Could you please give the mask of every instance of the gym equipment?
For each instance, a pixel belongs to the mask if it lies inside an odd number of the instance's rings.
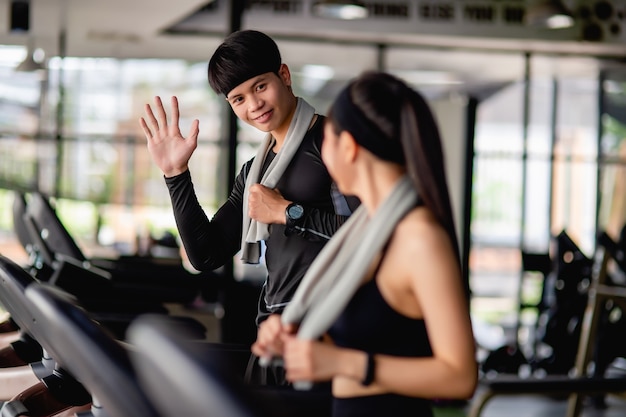
[[[231,351],[209,344],[195,342],[185,335],[187,333],[166,316],[144,315],[134,320],[129,329],[129,342],[135,347],[130,352],[142,386],[158,408],[163,417],[177,417],[183,415],[214,417],[222,416],[237,417],[329,417],[331,413],[331,404],[332,398],[329,390],[298,391],[288,387],[258,386],[245,384],[243,379],[232,371],[232,364],[239,361]]]
[[[69,294],[56,287],[43,283],[37,283],[28,287],[25,292],[26,299],[30,302],[29,311],[35,319],[28,329],[56,362],[55,375],[62,379],[71,380],[83,387],[90,397],[92,417],[105,416],[116,417],[135,416],[156,417],[158,414],[137,383],[136,377],[125,347],[89,316]],[[63,391],[64,401],[79,405],[84,404],[84,399],[77,399],[73,393]]]
[[[30,256],[33,272],[42,281],[54,280],[61,259],[73,259],[87,269],[97,269],[109,273],[108,280],[118,293],[134,296],[136,300],[185,303],[190,302],[200,295],[210,277],[192,274],[185,269],[180,259],[176,259],[136,256],[127,256],[116,259],[87,258],[78,246],[58,217],[50,199],[40,192],[32,192],[27,195],[15,192],[14,209],[14,224],[18,238]],[[74,290],[81,290],[81,285],[86,292],[97,280],[86,281],[73,281]]]
[[[478,417],[490,399],[500,395],[512,396],[516,395],[569,396],[567,417],[579,417],[582,408],[581,396],[591,396],[595,408],[604,407],[604,397],[609,393],[622,394],[626,391],[626,374],[607,375],[607,368],[614,359],[626,356],[626,343],[620,339],[626,327],[623,311],[626,306],[626,287],[623,279],[617,279],[618,269],[626,273],[623,262],[626,251],[626,225],[621,231],[619,241],[615,242],[604,232],[598,236],[598,247],[593,260],[584,257],[572,240],[564,232],[559,237],[559,268],[553,288],[554,302],[548,316],[553,322],[546,321],[544,341],[550,342],[555,350],[553,361],[549,355],[542,361],[537,361],[538,365],[550,365],[542,369],[562,373],[539,377],[535,375],[525,378],[509,375],[499,375],[492,379],[486,378],[481,381],[482,389],[473,400],[468,417]],[[564,361],[556,361],[559,354],[566,356]],[[569,365],[573,355],[575,364]],[[594,366],[590,372],[589,366],[593,361]],[[557,343],[558,336],[564,339]],[[555,329],[557,334],[551,334]]]
[[[129,329],[129,342],[135,347],[131,352],[131,359],[137,370],[140,382],[149,396],[154,402],[163,417],[177,417],[183,415],[213,417],[223,416],[236,417],[253,417],[272,416],[267,407],[249,393],[244,387],[242,381],[230,371],[225,359],[224,351],[211,349],[204,345],[192,342],[186,332],[167,319],[145,314],[133,322]],[[276,408],[282,407],[276,403]]]
[[[545,284],[545,307],[539,316],[536,331],[537,336],[534,355],[531,361],[533,371],[541,370],[548,374],[566,374],[574,367],[577,344],[580,337],[581,322],[587,300],[587,294],[591,280],[593,259],[587,257],[573,240],[566,232],[562,231],[554,240],[555,244],[555,264],[553,272],[549,274]]]

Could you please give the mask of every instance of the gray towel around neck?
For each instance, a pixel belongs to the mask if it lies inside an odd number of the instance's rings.
[[[363,204],[357,209],[324,247],[313,262],[299,285],[293,298],[282,313],[281,319],[284,324],[299,323],[297,338],[313,340],[324,334],[339,316],[361,284],[375,256],[380,253],[399,222],[417,203],[417,192],[406,174],[397,182],[392,191],[370,219]]]
[[[248,196],[251,185],[257,183],[273,189],[277,184],[301,143],[308,130],[316,111],[303,99],[298,96],[296,109],[287,132],[283,145],[261,178],[261,170],[266,156],[275,143],[274,139],[271,134],[267,134],[263,143],[259,148],[247,176],[243,196],[243,221],[241,251],[241,258],[244,263],[258,264],[261,256],[260,242],[269,236],[269,226],[248,217]]]

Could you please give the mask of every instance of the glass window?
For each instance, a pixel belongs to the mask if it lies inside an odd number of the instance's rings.
[[[622,231],[626,225],[626,69],[614,69],[605,71],[602,78],[603,99],[601,120],[602,126],[601,149],[601,165],[600,174],[601,178],[599,215],[598,226],[601,231],[606,231],[615,241],[619,241]]]
[[[623,183],[625,160],[624,81],[623,70],[606,71],[603,80],[603,115],[598,119],[597,61],[589,59],[414,47],[336,44],[283,39],[278,42],[284,62],[289,66],[296,95],[304,97],[323,115],[341,87],[362,71],[383,66],[415,87],[430,100],[473,97],[478,101],[473,154],[469,269],[473,312],[490,321],[512,324],[517,318],[522,263],[520,251],[543,252],[549,250],[550,238],[564,229],[589,254],[595,246],[596,226],[617,233],[624,222],[626,200]],[[45,78],[34,74],[14,74],[12,68],[25,56],[24,48],[0,47],[0,188],[37,189],[56,196],[60,218],[88,254],[100,251],[138,252],[147,238],[176,230],[167,190],[160,172],[150,158],[138,119],[144,115],[144,105],[159,95],[169,111],[171,95],[179,98],[181,132],[186,135],[194,119],[200,120],[199,145],[189,163],[197,195],[209,218],[226,199],[229,179],[227,131],[231,110],[224,100],[213,93],[206,80],[206,62],[191,62],[179,59],[51,58]],[[235,173],[254,155],[265,134],[239,121]],[[10,236],[10,192],[0,195],[0,238]],[[527,61],[529,65],[529,85],[524,82]],[[599,125],[602,131],[601,146],[598,142]]]
[[[594,252],[596,235],[596,199],[598,158],[598,96],[597,79],[559,78],[557,118],[553,173],[554,179],[552,225],[553,236],[565,229],[568,234],[588,256]]]
[[[523,107],[523,83],[515,82],[494,94],[479,104],[476,119],[471,224],[471,242],[469,266],[470,284],[473,292],[472,310],[478,319],[491,323],[511,323],[515,318],[520,265],[519,249],[523,166],[521,155],[523,150],[523,121],[521,111]]]

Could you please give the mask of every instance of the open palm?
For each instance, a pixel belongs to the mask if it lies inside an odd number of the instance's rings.
[[[197,146],[197,139],[199,131],[199,120],[194,120],[186,138],[181,135],[179,124],[179,111],[178,100],[174,95],[171,99],[171,106],[172,110],[171,119],[168,124],[167,115],[161,99],[157,96],[154,103],[155,113],[149,103],[145,105],[146,117],[140,118],[139,122],[147,140],[148,150],[156,164],[167,178],[180,174],[188,169],[188,162]]]

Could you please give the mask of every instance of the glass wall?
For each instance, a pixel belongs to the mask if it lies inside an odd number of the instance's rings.
[[[211,90],[206,79],[206,62],[190,62],[183,60],[144,60],[101,58],[51,58],[46,73],[18,73],[12,69],[23,57],[23,48],[2,47],[0,54],[8,59],[0,74],[1,119],[0,126],[0,188],[4,190],[39,190],[53,197],[59,216],[88,256],[136,253],[147,239],[169,232],[177,235],[169,198],[162,176],[146,151],[146,141],[138,121],[143,116],[146,102],[152,104],[155,96],[160,96],[169,111],[171,96],[178,96],[181,133],[186,134],[195,118],[200,120],[199,144],[189,164],[199,200],[208,215],[212,215],[228,195],[227,141],[229,106]],[[327,66],[296,62],[290,68],[296,94],[304,97],[323,113],[334,96],[334,91],[346,82],[340,72]],[[264,135],[246,124],[240,123],[236,161],[237,169],[252,156]],[[22,253],[11,232],[11,191],[3,191],[4,204],[0,207],[3,236],[0,252]],[[294,45],[285,43],[285,57]],[[325,93],[329,80],[333,88]]]
[[[624,227],[626,223],[626,69],[608,69],[602,73],[601,83],[602,103],[601,126],[601,141],[600,145],[601,163],[599,174],[601,179],[598,227],[600,231],[606,231],[609,236],[616,241],[626,238],[626,231]]]
[[[624,136],[624,76],[619,70],[606,71],[600,83],[597,62],[593,59],[535,56],[521,54],[369,45],[336,45],[284,40],[279,45],[291,70],[295,92],[310,101],[322,114],[344,83],[363,70],[383,67],[408,81],[431,99],[446,97],[478,99],[472,171],[469,278],[473,293],[472,309],[478,323],[516,327],[522,289],[536,299],[542,278],[523,288],[522,252],[549,253],[551,237],[565,229],[588,255],[593,252],[597,230],[605,228],[618,234],[624,221]],[[11,231],[11,191],[39,189],[55,197],[60,217],[87,254],[135,253],[146,238],[176,231],[167,192],[162,176],[150,159],[138,120],[144,113],[144,103],[152,103],[155,95],[161,96],[168,109],[171,95],[179,98],[183,134],[195,118],[200,120],[199,144],[190,165],[199,200],[210,217],[228,194],[227,122],[230,108],[211,91],[206,80],[206,63],[181,60],[148,60],[100,58],[52,58],[46,75],[14,72],[13,67],[23,58],[24,48],[0,47],[0,190],[0,253],[21,254]],[[236,167],[251,157],[264,135],[246,125],[240,125]],[[332,60],[338,53],[344,55],[340,63]]]
[[[102,58],[52,58],[44,79],[41,74],[19,73],[6,67],[6,77],[0,79],[0,91],[13,100],[0,101],[0,105],[14,110],[1,112],[18,116],[2,118],[0,149],[0,179],[5,189],[40,190],[55,198],[60,217],[88,255],[93,251],[113,249],[117,252],[132,253],[137,250],[136,242],[151,235],[156,237],[167,231],[176,231],[168,195],[160,173],[150,159],[138,121],[144,111],[144,103],[152,103],[154,96],[160,95],[168,107],[171,95],[176,95],[180,101],[181,131],[187,131],[194,117],[202,121],[198,149],[191,162],[199,198],[209,214],[223,198],[226,172],[222,155],[224,148],[221,139],[223,106],[206,83],[206,63],[191,63],[180,60],[121,60]],[[7,218],[7,211],[11,204],[3,205],[3,218]],[[33,112],[35,122],[23,122]]]
[[[563,78],[558,81],[557,135],[555,139],[553,172],[554,180],[552,220],[553,224],[552,231],[556,234],[564,229],[587,255],[592,256],[595,248],[596,230],[597,173],[599,161],[598,156],[598,79]]]
[[[516,306],[521,264],[520,249],[523,180],[524,170],[523,160],[524,144],[523,111],[524,83],[518,80],[503,88],[479,103],[476,118],[472,187],[471,240],[469,266],[470,283],[472,291],[472,310],[475,322],[490,325],[503,324],[509,327],[516,319]],[[494,349],[504,342],[501,335],[495,335],[492,340],[488,337],[481,344]]]
[[[470,281],[473,291],[472,310],[477,321],[502,326],[506,332],[499,336],[499,343],[518,343],[531,346],[539,311],[534,307],[541,299],[544,286],[550,285],[542,271],[525,263],[533,255],[549,257],[555,261],[554,238],[562,232],[566,233],[585,255],[592,257],[596,246],[597,202],[610,182],[619,176],[613,163],[609,164],[598,153],[599,71],[575,60],[541,56],[528,56],[525,75],[480,102],[477,113],[472,198]],[[618,124],[613,120],[605,119],[613,128],[604,135],[606,146],[616,152]],[[582,69],[578,72],[560,71],[559,68],[578,66]],[[613,204],[612,192],[603,206]],[[605,178],[599,179],[598,171],[606,172]],[[606,223],[612,210],[607,209]],[[555,71],[545,71],[549,67]]]

